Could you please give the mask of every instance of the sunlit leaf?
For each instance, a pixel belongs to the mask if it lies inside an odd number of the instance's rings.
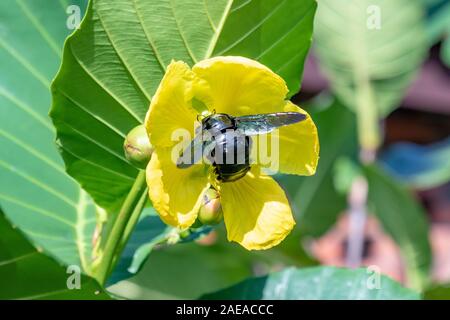
[[[442,40],[441,51],[441,58],[444,63],[450,68],[450,1],[446,0],[422,0],[426,6],[427,10],[427,31],[429,43],[431,46]]]
[[[146,208],[142,213],[139,221],[136,226],[121,255],[118,263],[108,281],[110,285],[133,275],[139,271],[143,262],[147,259],[153,248],[159,241],[165,240],[168,232],[171,228],[164,224],[156,214],[153,208]]]

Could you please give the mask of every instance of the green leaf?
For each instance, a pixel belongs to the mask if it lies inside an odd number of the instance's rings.
[[[8,221],[0,210],[0,277],[1,281],[0,292],[0,299],[108,299],[109,297],[94,280],[84,275],[80,275],[80,288],[69,289],[68,284],[77,285],[76,281],[69,278],[74,275],[73,271],[66,268],[31,245],[27,239],[15,228]]]
[[[57,1],[33,0],[0,1],[0,26],[0,87],[0,201],[3,210],[12,223],[17,226],[35,243],[65,263],[80,265],[87,272],[91,251],[91,238],[95,225],[95,208],[91,200],[65,172],[63,163],[54,145],[54,130],[47,115],[50,103],[49,84],[58,66],[63,40],[70,31],[66,26],[66,6]],[[84,9],[86,1],[70,1]]]
[[[450,35],[449,36],[448,34],[446,39],[443,43],[441,49],[441,57],[443,62],[450,68]],[[449,24],[447,33],[450,34],[450,23]],[[449,16],[450,18],[450,13]]]
[[[330,0],[322,0],[319,4],[315,25],[315,48],[320,60],[320,65],[331,83],[333,90],[346,105],[354,110],[365,108],[371,109],[375,108],[379,118],[385,116],[396,107],[425,57],[428,48],[425,36],[422,6],[418,0],[354,0],[346,1],[344,6],[340,1]],[[376,21],[380,17],[379,30]],[[363,110],[368,114],[372,110]]]
[[[235,0],[221,32],[212,56],[229,55],[239,55],[255,59],[266,65],[284,78],[290,90],[289,96],[298,93],[305,59],[310,47],[311,42],[314,16],[317,5],[315,0],[304,0],[300,1],[292,0],[261,0]]]
[[[450,300],[450,284],[436,284],[426,289],[423,295],[424,295],[424,299],[429,300]]]
[[[318,237],[327,231],[334,223],[339,214],[346,208],[346,197],[336,191],[333,179],[334,162],[341,156],[347,156],[351,157],[355,156],[356,150],[356,139],[355,118],[351,112],[339,103],[335,102],[324,111],[310,113],[318,128],[319,140],[321,144],[320,159],[316,174],[311,177],[301,178],[294,176],[283,176],[279,179],[281,183],[285,188],[296,216],[298,225],[296,233]],[[291,237],[294,242],[299,240]]]
[[[131,0],[110,1],[98,0],[90,2],[89,8],[80,29],[66,41],[62,66],[53,84],[53,106],[51,115],[58,134],[58,140],[68,173],[76,179],[98,204],[110,211],[114,211],[119,207],[137,175],[137,170],[130,166],[124,157],[122,147],[124,137],[130,129],[142,122],[152,97],[171,59],[182,60],[191,64],[214,55],[238,54],[259,60],[284,76],[293,94],[298,90],[304,59],[311,41],[312,25],[316,4],[314,0],[268,0],[262,1],[250,0],[161,0],[155,1]]]
[[[251,299],[260,300],[264,299],[285,300],[372,300],[419,299],[419,294],[403,287],[399,284],[387,277],[375,274],[365,269],[343,269],[332,267],[315,267],[311,268],[300,269],[290,268],[280,272],[270,274],[263,277],[251,278],[234,286],[227,289],[203,296],[203,299],[231,299],[244,300]],[[380,276],[379,289],[377,287],[375,277]]]
[[[147,259],[153,248],[159,241],[164,240],[168,232],[169,227],[161,221],[152,208],[145,208],[141,214],[140,219],[135,228],[122,253],[113,273],[108,280],[108,284],[110,285],[133,275],[139,271],[143,262]]]
[[[394,239],[399,246],[407,264],[407,273],[409,284],[413,287],[418,289],[422,288],[427,277],[431,262],[431,251],[428,236],[428,225],[424,211],[410,193],[401,185],[395,181],[380,169],[374,165],[364,168],[366,177],[368,181],[369,190],[368,201],[372,212],[378,217],[387,233]]]
[[[144,209],[140,216],[139,220],[132,233],[130,238],[127,243],[114,270],[113,274],[108,279],[108,285],[111,285],[119,281],[135,275],[140,271],[155,247],[159,245],[163,245],[175,237],[180,237],[176,243],[181,243],[190,242],[212,231],[212,226],[203,226],[194,229],[190,228],[187,236],[181,237],[180,230],[174,227],[167,226],[158,216],[156,212],[151,206]],[[186,230],[181,233],[186,233]]]
[[[252,271],[252,263],[256,260],[251,258],[248,252],[236,246],[232,246],[228,243],[224,242],[211,246],[203,246],[193,243],[189,243],[166,247],[154,251],[138,275],[108,288],[111,292],[130,299],[194,299],[212,290],[218,290],[250,276]]]
[[[440,41],[445,34],[450,28],[450,3],[446,0],[422,0],[427,8],[427,20],[426,27],[429,41],[431,46],[432,45]]]
[[[256,273],[263,274],[279,269],[280,265],[300,265],[299,261],[283,254],[277,247],[270,250],[256,251],[248,251],[237,244],[232,244],[227,240],[226,231],[222,224],[215,229],[213,244],[205,245],[189,242],[182,242],[176,245],[163,245],[154,246],[151,254],[139,273],[133,277],[108,287],[108,291],[129,299],[195,299],[209,292],[225,288]],[[174,274],[180,275],[174,278]]]

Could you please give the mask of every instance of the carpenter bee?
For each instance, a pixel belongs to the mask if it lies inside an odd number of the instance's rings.
[[[187,168],[201,160],[203,155],[209,160],[213,167],[219,181],[226,182],[235,181],[243,177],[250,170],[250,160],[251,136],[269,133],[277,128],[288,125],[297,123],[306,119],[306,115],[296,112],[277,112],[279,113],[260,114],[237,117],[222,113],[213,114],[202,119],[201,124],[196,131],[196,135],[189,145],[181,154],[176,163],[177,167],[182,169]]]

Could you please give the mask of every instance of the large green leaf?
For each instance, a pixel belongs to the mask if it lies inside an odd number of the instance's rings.
[[[108,280],[108,285],[112,284],[129,277],[136,273],[140,270],[143,261],[145,261],[155,245],[166,240],[167,234],[171,228],[162,222],[155,212],[153,208],[145,208],[141,214],[139,220],[134,229],[134,230],[126,244],[114,271]]]
[[[172,59],[182,60],[190,64],[213,55],[242,55],[260,60],[285,78],[292,93],[297,91],[305,57],[311,41],[312,25],[316,4],[314,0],[264,0],[160,0],[156,1],[130,0],[112,1],[98,0],[92,1],[80,29],[66,41],[62,66],[53,84],[53,107],[51,113],[58,135],[58,140],[68,173],[78,180],[99,205],[109,210],[114,210],[122,203],[124,196],[130,188],[138,171],[128,164],[123,155],[122,145],[124,137],[131,128],[142,122],[150,101],[164,73],[166,67]]]
[[[41,252],[31,245],[25,237],[7,221],[2,212],[0,210],[0,277],[1,281],[0,292],[0,299],[109,299],[108,295],[104,293],[99,285],[92,279],[84,275],[80,275],[79,284],[75,278],[69,278],[74,276],[73,270],[69,270]],[[73,286],[80,284],[78,288]],[[71,285],[69,290],[68,282]]]
[[[365,168],[365,174],[368,181],[369,189],[368,201],[371,209],[380,220],[384,228],[398,244],[406,261],[408,274],[407,272],[409,284],[416,288],[422,288],[427,277],[431,262],[431,251],[428,236],[428,225],[424,211],[410,193],[401,185],[394,180],[380,169],[374,165]]]
[[[333,182],[333,173],[335,161],[341,156],[354,156],[356,152],[356,140],[355,117],[347,108],[337,102],[335,102],[324,111],[310,113],[318,128],[321,145],[320,159],[316,174],[312,177],[300,178],[293,176],[282,176],[280,179],[288,194],[296,216],[300,233],[304,235],[309,235],[317,237],[321,235],[329,229],[334,223],[337,217],[346,207],[346,200],[345,196],[338,193],[335,189]]]
[[[270,274],[267,276],[249,279],[241,283],[227,289],[203,296],[204,299],[236,299],[241,300],[254,299],[258,300],[263,299],[288,300],[370,300],[419,299],[419,294],[408,289],[402,287],[396,282],[385,276],[381,276],[378,289],[376,285],[377,281],[374,277],[378,276],[365,269],[357,269],[353,270],[330,267],[316,267],[301,269],[290,268],[280,272]]]
[[[207,246],[189,242],[173,245],[160,245],[156,246],[141,270],[136,276],[109,287],[108,290],[120,296],[130,299],[192,299],[213,291],[225,288],[255,274],[265,274],[272,271],[279,270],[280,265],[299,266],[305,265],[304,260],[299,261],[298,254],[294,258],[283,253],[279,247],[270,250],[254,251],[249,252],[238,244],[232,244],[228,242],[225,227],[221,225],[215,229],[214,240]],[[174,278],[174,274],[180,275]]]
[[[194,299],[208,292],[221,289],[248,277],[252,274],[252,263],[257,259],[252,259],[251,255],[240,248],[221,241],[221,243],[210,246],[203,246],[193,243],[189,243],[166,247],[153,252],[140,273],[135,277],[108,288],[114,293],[130,299]]]
[[[54,144],[54,130],[47,115],[50,104],[49,84],[58,66],[63,40],[70,31],[66,26],[67,15],[65,2],[39,0],[0,1],[0,196],[0,200],[3,210],[10,220],[38,245],[57,257],[65,263],[83,265],[86,271],[91,249],[91,237],[95,223],[95,208],[92,201],[64,171],[64,166]],[[86,5],[85,1],[71,1],[82,8]]]
[[[425,36],[423,21],[423,10],[419,0],[350,0],[344,1],[320,0],[315,25],[315,48],[320,60],[320,65],[331,83],[333,90],[346,105],[355,110],[366,106],[370,109],[376,109],[380,117],[389,113],[399,102],[426,54],[428,48]],[[375,21],[379,14],[380,21],[379,30]]]
[[[450,2],[447,0],[422,0],[425,4],[427,8],[428,13],[427,18],[427,31],[429,39],[431,44],[435,44],[437,42],[442,39],[442,38],[450,27]]]
[[[180,236],[180,230],[174,227],[171,227],[162,222],[153,208],[149,207],[144,209],[140,216],[140,218],[132,233],[130,238],[126,244],[112,275],[109,277],[107,285],[111,285],[119,281],[132,276],[139,272],[155,247],[172,243],[176,237],[175,243],[183,243],[190,242],[198,238],[207,234],[212,230],[212,226],[201,226],[198,228],[190,228],[188,232],[184,232]]]
[[[441,53],[441,57],[444,63],[450,68],[450,36],[447,36],[447,40],[442,44]],[[449,24],[447,33],[450,33],[450,24]]]

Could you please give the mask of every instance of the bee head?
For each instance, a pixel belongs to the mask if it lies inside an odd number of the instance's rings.
[[[234,121],[233,117],[223,113],[216,113],[209,115],[202,120],[203,128],[203,129],[210,130],[216,130],[221,131],[225,129],[235,128],[234,127]]]

